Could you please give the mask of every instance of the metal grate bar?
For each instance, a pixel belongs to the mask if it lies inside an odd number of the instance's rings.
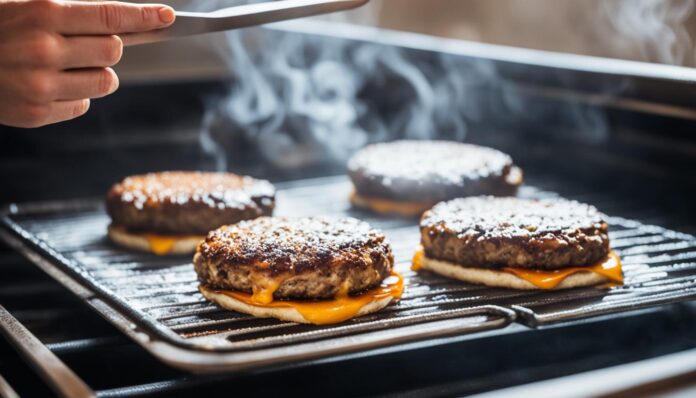
[[[121,344],[125,341],[122,336],[113,335],[111,336],[97,337],[73,340],[66,340],[54,343],[45,344],[47,348],[57,355],[62,355],[90,351],[100,348]]]
[[[16,392],[1,374],[0,375],[0,397],[5,398],[19,398],[19,396]]]
[[[95,396],[94,392],[73,372],[7,311],[0,305],[0,334],[3,335],[19,349],[21,353],[56,393],[62,397],[86,398]]]

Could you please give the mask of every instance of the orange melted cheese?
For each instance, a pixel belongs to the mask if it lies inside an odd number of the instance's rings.
[[[254,286],[253,293],[249,299],[251,304],[258,305],[265,305],[269,304],[274,300],[273,295],[280,286],[284,280],[276,279],[272,279],[270,283],[266,285],[258,287]]]
[[[422,247],[419,247],[415,253],[412,259],[412,264],[411,268],[412,270],[417,272],[418,271],[422,268],[423,259],[424,255],[424,251]]]
[[[570,275],[581,272],[593,272],[609,279],[610,283],[623,284],[623,277],[621,263],[620,259],[616,253],[612,251],[606,258],[591,266],[581,267],[573,267],[550,271],[528,269],[512,267],[505,267],[500,271],[511,273],[541,289],[553,289]],[[418,272],[422,267],[424,252],[421,246],[413,256],[411,269]]]
[[[196,239],[204,239],[204,237],[193,236],[179,235],[163,235],[146,233],[141,235],[148,241],[148,243],[152,252],[158,255],[165,255],[170,253],[174,247],[177,242],[181,240]]]
[[[264,289],[263,293],[254,292],[254,295],[236,291],[216,291],[249,305],[271,308],[294,308],[309,322],[319,325],[333,324],[343,322],[356,316],[362,308],[372,302],[387,298],[399,299],[403,292],[404,285],[402,276],[394,271],[390,276],[384,280],[380,286],[357,296],[349,296],[344,291],[331,300],[311,301],[272,301],[273,292],[280,285]],[[269,296],[271,300],[267,301]]]
[[[542,289],[553,289],[570,275],[581,272],[592,272],[603,276],[616,283],[623,283],[623,277],[621,263],[620,259],[616,253],[612,251],[606,258],[593,265],[584,267],[573,267],[550,271],[536,270],[510,267],[506,267],[501,270],[511,273],[520,278],[525,280]]]
[[[385,214],[396,214],[408,216],[416,216],[421,214],[426,210],[432,207],[432,203],[418,202],[398,201],[369,197],[364,197],[354,193],[352,199],[353,203],[357,205],[366,207],[378,213]]]

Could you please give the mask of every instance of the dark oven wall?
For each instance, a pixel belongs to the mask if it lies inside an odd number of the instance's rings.
[[[335,156],[317,156],[329,151],[306,132],[316,127],[335,128],[330,122],[315,121],[312,114],[326,111],[320,104],[337,104],[361,111],[351,127],[364,143],[403,137],[452,139],[487,145],[509,152],[526,171],[527,181],[538,185],[553,180],[550,188],[572,195],[587,190],[621,195],[627,204],[642,203],[642,219],[650,221],[655,213],[673,215],[675,229],[689,229],[694,216],[696,177],[696,73],[689,69],[588,58],[567,58],[562,54],[521,52],[493,46],[473,49],[468,43],[389,33],[376,44],[358,27],[352,39],[303,32],[264,29],[246,31],[237,39],[245,45],[250,63],[234,67],[229,80],[145,83],[126,85],[110,97],[94,101],[89,114],[77,120],[33,130],[0,127],[0,181],[4,187],[1,203],[102,195],[112,183],[129,174],[168,169],[226,169],[279,180],[342,173],[349,148]],[[288,84],[288,77],[276,68],[269,47],[290,46],[293,54],[284,58],[294,71],[306,75],[316,97],[307,114],[297,115],[287,98],[296,87]],[[247,74],[261,74],[277,102],[269,120],[279,121],[270,140],[259,138],[272,122],[243,122],[263,98],[259,86],[249,85]],[[268,147],[286,136],[303,151],[270,155]],[[350,80],[355,84],[348,96],[341,85],[326,82]],[[240,87],[253,93],[239,106]],[[336,72],[326,65],[343,65]],[[306,159],[292,162],[299,152]],[[341,130],[343,140],[352,133]]]
[[[2,202],[40,200],[102,195],[110,185],[125,175],[153,170],[211,168],[212,164],[204,155],[198,143],[199,126],[203,107],[200,93],[212,88],[205,84],[173,84],[152,87],[144,86],[123,87],[114,95],[93,102],[90,111],[84,117],[63,123],[30,130],[0,127],[0,179],[5,187]]]

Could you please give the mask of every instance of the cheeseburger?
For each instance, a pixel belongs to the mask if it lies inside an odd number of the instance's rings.
[[[197,245],[209,231],[224,225],[273,214],[275,190],[269,182],[228,173],[186,172],[161,172],[128,177],[111,188],[106,197],[106,209],[112,220],[108,230],[109,238],[115,243],[127,248],[155,253],[159,255],[172,254],[189,254],[194,252]]]
[[[403,282],[401,276],[393,271],[394,258],[390,247],[382,233],[373,229],[366,223],[350,218],[339,219],[323,218],[274,218],[265,217],[220,228],[211,232],[198,248],[193,261],[200,283],[200,290],[204,297],[224,308],[258,317],[269,317],[298,323],[331,324],[378,311],[401,297]]]
[[[512,198],[474,197],[457,199],[439,204],[424,214],[420,223],[421,245],[413,259],[413,270],[427,270],[449,277],[476,284],[517,289],[561,289],[609,283],[623,283],[620,259],[610,249],[607,225],[601,214],[592,206],[562,199],[532,200]]]

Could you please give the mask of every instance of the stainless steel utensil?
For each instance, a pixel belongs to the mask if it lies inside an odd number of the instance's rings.
[[[176,20],[172,25],[166,28],[148,32],[128,34],[120,36],[126,45],[134,45],[150,43],[199,34],[229,30],[304,17],[352,9],[366,4],[370,0],[281,0],[230,7],[210,12],[190,12],[176,11]]]

